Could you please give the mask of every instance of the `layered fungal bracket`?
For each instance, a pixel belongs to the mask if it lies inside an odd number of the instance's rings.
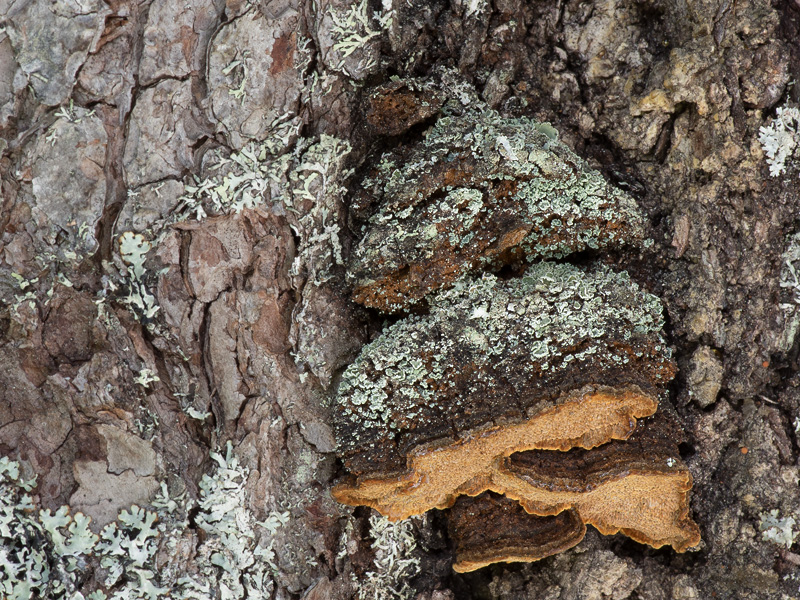
[[[461,496],[449,512],[448,531],[455,550],[456,558],[452,568],[457,572],[470,572],[497,562],[533,562],[561,552],[578,544],[585,536],[586,526],[575,510],[566,510],[554,516],[539,517],[528,514],[519,503],[502,496],[486,493],[475,497]]]
[[[347,275],[354,301],[387,313],[410,313],[384,330],[343,373],[335,399],[334,428],[346,473],[331,494],[343,504],[369,506],[395,521],[435,508],[446,509],[456,556],[454,570],[469,571],[497,561],[535,561],[578,544],[590,524],[604,534],[620,533],[655,547],[669,545],[681,552],[700,543],[699,527],[690,519],[688,496],[693,481],[677,450],[682,431],[665,407],[657,411],[676,368],[663,336],[662,303],[622,273],[601,265],[581,267],[552,261],[586,249],[607,249],[643,243],[644,220],[632,198],[612,186],[560,142],[553,127],[526,119],[506,119],[479,102],[473,90],[444,75],[442,96],[425,85],[393,82],[370,95],[365,120],[375,131],[393,135],[427,119],[438,109],[441,115],[418,143],[385,155],[351,200],[351,216],[364,221],[363,237],[351,255]],[[509,264],[517,275],[525,263],[530,265],[521,276],[504,277],[492,273]]]
[[[530,451],[516,453],[499,461],[489,489],[505,495],[499,497],[486,493],[476,497],[460,496],[449,513],[449,532],[455,546],[456,558],[454,569],[460,572],[471,571],[494,562],[509,561],[534,561],[562,551],[580,542],[589,523],[606,535],[620,532],[639,542],[658,548],[667,544],[681,552],[700,543],[699,529],[689,516],[688,494],[692,484],[691,474],[680,457],[677,445],[682,436],[682,431],[670,414],[659,411],[654,417],[641,421],[627,441],[614,441],[593,449],[564,452]]]
[[[565,510],[575,510],[584,523],[592,525],[605,535],[621,532],[635,540],[657,548],[668,544],[681,553],[700,542],[699,528],[689,517],[688,494],[692,486],[692,478],[679,453],[678,444],[682,437],[682,431],[670,414],[662,410],[652,417],[641,421],[626,442],[615,440],[593,449],[556,452],[531,451],[516,453],[502,460],[494,472],[492,489],[518,501],[529,514],[542,516],[555,515]]]
[[[557,132],[550,125],[523,118],[508,119],[474,101],[465,107],[451,102],[450,111],[427,130],[421,143],[386,155],[363,182],[359,203],[380,205],[364,227],[364,235],[354,252],[347,270],[355,301],[385,312],[396,312],[412,306],[433,291],[450,286],[463,274],[494,269],[514,261],[562,257],[578,251],[641,243],[643,236],[643,219],[632,197],[610,184],[558,139]]]
[[[520,278],[504,280],[489,274],[461,279],[451,288],[433,296],[428,315],[408,317],[387,328],[344,373],[338,392],[335,425],[340,454],[351,476],[333,489],[336,499],[347,504],[371,506],[392,519],[406,518],[433,508],[446,508],[462,493],[476,494],[490,487],[498,458],[529,449],[568,450],[573,447],[591,448],[615,439],[627,439],[639,418],[655,413],[660,392],[676,370],[662,334],[661,304],[658,298],[641,290],[627,275],[601,266],[586,270],[572,265],[545,262],[534,265]]]

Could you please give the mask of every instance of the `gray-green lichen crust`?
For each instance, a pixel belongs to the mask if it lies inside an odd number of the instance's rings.
[[[634,385],[655,397],[675,373],[669,349],[662,336],[662,306],[658,298],[641,290],[624,272],[618,274],[603,266],[587,271],[572,265],[544,262],[534,265],[521,277],[504,281],[491,274],[460,279],[452,287],[431,297],[429,315],[411,316],[387,328],[379,338],[367,345],[354,363],[346,370],[338,390],[335,424],[340,453],[349,471],[356,476],[404,472],[407,454],[421,444],[473,435],[476,429],[496,424],[520,422],[559,402],[559,397],[589,385],[600,384],[617,388]]]
[[[373,173],[363,181],[360,202],[376,202],[381,206],[365,225],[365,234],[352,255],[348,271],[355,301],[389,312],[405,309],[432,291],[448,286],[465,273],[496,268],[515,260],[559,258],[578,251],[640,243],[643,238],[643,218],[632,197],[608,183],[558,139],[553,127],[525,118],[507,118],[473,100],[464,107],[451,108],[426,133],[421,143],[385,156]]]

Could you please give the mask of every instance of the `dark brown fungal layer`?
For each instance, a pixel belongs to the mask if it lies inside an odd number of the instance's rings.
[[[449,286],[466,273],[495,269],[512,261],[562,257],[578,251],[642,243],[643,219],[632,198],[609,184],[559,140],[553,127],[526,119],[505,119],[476,101],[465,107],[450,102],[450,114],[439,119],[418,145],[386,156],[366,180],[356,204],[381,204],[366,226],[364,236],[351,257],[348,274],[356,301],[389,313],[405,309],[431,292]]]
[[[485,493],[475,497],[461,496],[448,512],[448,532],[453,543],[456,559],[452,568],[457,572],[469,572],[496,562],[533,562],[571,548],[583,539],[587,528],[575,511],[566,510],[555,516],[539,517],[528,514],[517,502],[493,494]]]
[[[401,134],[413,126],[435,115],[441,107],[445,98],[443,93],[433,90],[431,86],[422,84],[412,80],[396,80],[377,87],[367,96],[364,114],[367,123],[375,134],[393,136]]]
[[[450,505],[465,488],[476,494],[473,481],[485,481],[495,459],[518,451],[535,448],[567,450],[573,447],[591,448],[613,439],[626,439],[639,418],[655,413],[661,389],[674,375],[674,365],[661,334],[661,305],[657,298],[644,292],[625,275],[602,268],[585,271],[571,265],[539,263],[520,278],[504,281],[490,275],[465,279],[433,298],[429,315],[410,317],[393,325],[363,350],[358,359],[346,370],[339,389],[335,425],[340,454],[350,475],[332,491],[341,503],[368,505],[395,519]]]

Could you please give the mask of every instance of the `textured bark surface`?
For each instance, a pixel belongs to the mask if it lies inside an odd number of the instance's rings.
[[[0,3],[0,455],[20,461],[37,479],[33,500],[52,512],[64,504],[91,517],[95,531],[133,504],[148,507],[163,481],[174,495],[198,498],[202,476],[214,467],[209,452],[230,442],[249,473],[244,487],[247,507],[260,521],[275,513],[290,515],[271,537],[275,555],[268,595],[275,598],[388,598],[401,573],[407,596],[428,600],[495,598],[687,600],[693,598],[800,599],[800,543],[780,546],[762,536],[763,514],[800,519],[800,368],[792,324],[797,299],[780,281],[800,208],[797,159],[772,178],[757,136],[781,105],[797,106],[800,71],[800,4],[792,0],[613,0],[548,2],[515,0],[305,0],[72,1],[13,0]],[[384,325],[384,318],[349,301],[342,267],[360,236],[353,190],[386,151],[417,140],[442,101],[433,93],[422,111],[410,91],[386,100],[392,76],[426,78],[444,67],[458,71],[499,113],[551,122],[567,145],[644,208],[651,249],[593,256],[620,269],[663,300],[679,373],[669,392],[689,439],[680,449],[695,482],[690,505],[704,541],[696,551],[653,550],[621,536],[602,537],[590,527],[581,545],[536,563],[495,566],[460,575],[452,572],[453,550],[441,512],[434,511],[401,531],[411,566],[389,567],[374,514],[334,503],[329,490],[341,470],[334,453],[330,399],[343,369]],[[204,534],[191,522],[178,551],[162,548],[159,565],[191,572]],[[90,561],[80,582],[85,593],[96,589],[102,573]]]

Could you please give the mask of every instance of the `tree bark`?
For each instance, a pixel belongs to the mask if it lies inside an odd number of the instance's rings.
[[[755,1],[614,0],[550,2],[514,0],[207,0],[130,2],[18,0],[0,4],[0,455],[20,463],[27,477],[37,475],[32,501],[38,508],[89,515],[95,535],[134,504],[156,512],[164,525],[146,565],[155,586],[188,596],[177,572],[208,585],[207,597],[223,597],[228,576],[231,597],[308,598],[518,598],[581,599],[800,598],[800,554],[795,543],[770,540],[768,517],[800,519],[798,342],[793,333],[800,295],[789,270],[799,213],[798,160],[790,155],[784,172],[772,177],[758,133],[782,106],[797,106],[800,71],[800,4],[791,0]],[[384,317],[350,301],[343,276],[350,249],[361,235],[354,190],[383,152],[416,141],[437,111],[409,116],[396,105],[367,120],[369,92],[392,78],[431,82],[446,69],[462,78],[499,113],[550,122],[572,149],[635,198],[647,217],[651,249],[594,257],[613,264],[663,300],[679,373],[669,393],[690,440],[681,447],[693,477],[692,510],[704,540],[696,551],[653,550],[619,535],[604,537],[591,530],[579,547],[536,563],[500,565],[456,575],[442,510],[394,527],[366,509],[337,505],[329,492],[340,471],[331,424],[332,401],[340,373],[384,326]],[[242,489],[242,501],[229,511],[256,534],[237,533],[252,559],[256,546],[274,552],[261,571],[249,564],[223,568],[211,555],[235,556],[203,509],[203,499],[238,498],[234,487],[219,493],[224,468]],[[127,570],[111,585],[99,554],[86,552],[63,579],[74,593],[142,591],[130,555],[119,558]],[[180,505],[172,515],[154,504],[163,484]],[[18,555],[22,542],[0,530],[1,547]],[[51,586],[43,597],[71,597]]]

